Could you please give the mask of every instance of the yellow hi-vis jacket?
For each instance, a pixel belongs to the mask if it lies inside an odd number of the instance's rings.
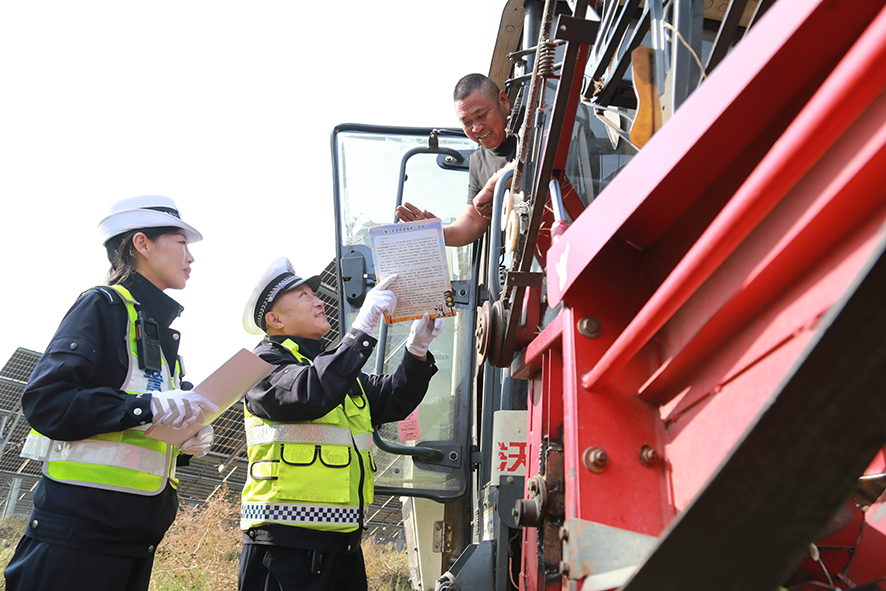
[[[53,480],[74,485],[144,495],[156,495],[165,489],[168,480],[176,487],[175,468],[176,446],[146,437],[144,432],[150,425],[118,432],[98,434],[84,440],[74,441],[52,440],[32,429],[27,438],[20,456],[43,462],[43,474]],[[168,367],[165,357],[161,353],[162,367],[160,373],[138,368],[136,337],[137,302],[128,290],[120,285],[114,285],[109,287],[121,296],[127,308],[129,320],[125,337],[128,341],[129,365],[126,379],[121,389],[134,395],[150,391],[174,390],[179,369],[177,363],[174,372]]]
[[[343,403],[319,419],[293,423],[282,423],[255,417],[244,407],[249,465],[247,481],[242,492],[241,529],[246,530],[268,524],[281,524],[328,532],[353,532],[363,526],[363,513],[373,499],[373,481],[376,468],[372,454],[372,428],[368,400],[359,381],[361,396],[346,396]],[[312,364],[311,360],[300,354],[295,343],[288,339],[282,343],[302,364]]]

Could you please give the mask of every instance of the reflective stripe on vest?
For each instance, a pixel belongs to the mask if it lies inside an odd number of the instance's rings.
[[[354,398],[348,395],[342,403],[326,415],[316,420],[294,423],[283,423],[262,419],[252,415],[244,405],[249,463],[247,481],[243,489],[241,509],[241,528],[245,530],[265,524],[293,525],[321,531],[352,532],[359,528],[365,517],[365,508],[372,502],[374,462],[372,455],[372,431],[368,400],[358,379],[362,396]],[[311,365],[312,361],[299,353],[297,344],[288,339],[282,343],[301,364]]]
[[[143,436],[146,426],[115,433],[99,434],[87,439],[71,442],[52,440],[32,429],[27,438],[20,456],[43,462],[43,474],[51,479],[73,485],[145,495],[155,495],[161,492],[170,480],[175,487],[175,446]],[[162,354],[162,368],[160,372],[149,372],[138,368],[135,326],[137,318],[136,301],[128,290],[119,285],[109,286],[120,295],[126,304],[129,319],[126,336],[129,365],[125,382],[121,389],[132,395],[152,390],[173,389],[175,381]]]
[[[259,421],[259,424],[251,425],[252,420],[246,420],[247,445],[251,446],[276,442],[281,443],[303,443],[337,445],[349,446],[355,444],[359,451],[372,450],[372,433],[352,434],[350,429],[323,425],[302,423],[282,423],[270,424]]]
[[[358,527],[360,514],[359,509],[346,507],[326,505],[296,505],[277,503],[263,503],[243,502],[241,506],[241,520],[291,524],[296,525],[323,524],[344,524]]]

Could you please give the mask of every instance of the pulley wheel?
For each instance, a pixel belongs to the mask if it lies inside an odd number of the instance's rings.
[[[481,308],[478,317],[477,326],[475,334],[476,338],[476,346],[479,357],[479,361],[481,364],[485,362],[489,353],[490,337],[493,329],[492,324],[492,307],[489,301],[485,301]]]
[[[519,220],[515,209],[511,209],[505,227],[505,241],[504,248],[506,253],[514,252],[516,248],[519,231]]]
[[[507,367],[510,363],[514,350],[513,345],[509,347],[505,341],[505,333],[506,329],[505,322],[504,306],[500,300],[494,302],[490,309],[490,325],[488,351],[488,362],[494,367]]]

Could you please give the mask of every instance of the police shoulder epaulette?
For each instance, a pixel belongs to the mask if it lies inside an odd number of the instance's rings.
[[[114,303],[114,295],[110,292],[114,291],[103,287],[98,287],[94,289],[104,294],[108,299],[110,303]]]
[[[124,303],[124,298],[119,292],[106,286],[98,286],[85,290],[81,295],[81,297],[92,291],[96,291],[102,293],[108,300],[110,304],[119,303]]]

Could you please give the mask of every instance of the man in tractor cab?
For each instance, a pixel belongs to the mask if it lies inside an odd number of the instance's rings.
[[[445,244],[449,246],[461,246],[472,243],[483,235],[490,223],[493,195],[496,183],[501,176],[514,168],[517,145],[516,136],[509,134],[507,129],[510,107],[507,94],[499,88],[493,80],[482,74],[474,73],[461,78],[454,89],[453,96],[455,111],[467,136],[479,144],[479,148],[470,155],[469,162],[469,187],[467,204],[464,212],[450,225],[443,228]],[[397,210],[396,214],[399,219],[406,222],[438,217],[405,201]]]

